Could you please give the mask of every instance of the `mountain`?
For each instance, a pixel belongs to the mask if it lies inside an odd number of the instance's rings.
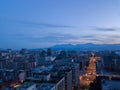
[[[74,45],[70,44],[65,44],[57,45],[50,47],[54,50],[62,50],[60,49],[65,50],[120,50],[120,44],[96,44],[89,43],[85,44],[78,44]]]

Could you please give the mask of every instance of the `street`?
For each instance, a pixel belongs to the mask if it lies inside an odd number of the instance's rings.
[[[92,57],[90,57],[89,66],[86,68],[85,73],[84,75],[80,76],[80,89],[79,90],[85,89],[88,90],[91,82],[93,82],[93,81],[96,77],[96,65],[95,64],[96,58]]]

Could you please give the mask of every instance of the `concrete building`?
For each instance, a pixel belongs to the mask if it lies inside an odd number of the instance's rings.
[[[34,72],[29,72],[27,76],[29,77],[25,78],[30,81],[39,81],[37,82],[42,81],[49,81],[51,76],[50,73],[46,72],[36,72],[32,71]]]
[[[78,86],[79,84],[79,64],[78,63],[74,63],[72,66],[72,78],[73,84],[74,86]]]
[[[36,84],[29,82],[24,83],[22,86],[21,86],[15,89],[18,90],[37,90],[36,85]]]
[[[112,72],[118,72],[120,75],[119,71],[120,73],[120,56],[118,52],[114,53],[116,52],[113,52],[109,54],[103,56],[103,61],[105,70]]]
[[[65,90],[65,78],[63,77],[64,78],[60,79],[61,80],[57,82],[56,85],[56,90]]]
[[[45,59],[45,61],[54,61],[56,57],[48,56],[46,56]]]
[[[65,90],[72,90],[72,70],[71,70],[67,72],[65,74]]]

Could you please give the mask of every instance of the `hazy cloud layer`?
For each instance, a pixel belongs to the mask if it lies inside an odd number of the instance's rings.
[[[97,36],[91,35],[86,35],[82,36],[79,37],[83,38],[95,38]]]
[[[19,23],[24,25],[25,26],[34,27],[47,28],[73,28],[75,26],[68,25],[64,25],[60,24],[62,25],[57,24],[47,23],[42,22],[38,22],[26,21],[19,21]]]
[[[94,35],[95,34],[91,35],[83,35],[79,36],[70,34],[56,33],[50,33],[47,35],[41,35],[43,34],[39,35],[36,35],[32,34],[34,35],[30,34],[32,35],[20,34],[12,35],[11,37],[15,38],[14,39],[27,41],[35,43],[48,43],[46,42],[55,44],[62,43],[69,43],[73,44],[86,43],[90,43],[88,42],[95,43],[100,43],[98,44],[107,43],[118,43],[116,42],[120,41],[120,36],[114,35],[109,35],[105,34],[105,35],[100,34]]]
[[[44,36],[36,36],[32,35],[34,36],[30,35],[32,36],[28,35],[20,35],[22,34],[13,35],[13,38],[16,38],[20,40],[25,40],[36,43],[42,43],[46,42],[57,43],[63,42],[67,40],[74,39],[72,40],[78,39],[78,37],[73,35],[67,34],[66,34],[52,33],[51,34]]]

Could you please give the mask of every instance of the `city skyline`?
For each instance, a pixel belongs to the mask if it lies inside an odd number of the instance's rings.
[[[62,0],[58,1],[54,0],[35,0],[37,1],[31,0],[19,0],[21,1],[13,0],[1,0],[0,3],[0,48],[9,48],[18,49],[23,47],[30,48],[34,48],[47,47],[58,44],[78,44],[85,43],[106,44],[119,44],[120,40],[120,33],[119,35],[120,29],[119,25],[120,17],[120,1],[118,0],[98,0],[100,1],[92,0],[75,0],[77,1],[69,0]]]

